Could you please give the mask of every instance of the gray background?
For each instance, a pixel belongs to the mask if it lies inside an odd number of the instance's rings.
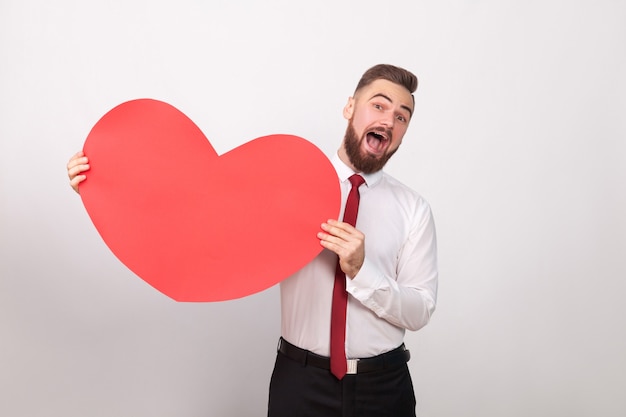
[[[213,304],[180,304],[166,298],[129,272],[106,248],[67,181],[64,164],[79,149],[92,126],[107,110],[128,99],[149,97],[167,101],[182,110],[200,126],[220,154],[266,133],[289,133],[306,137],[330,155],[338,147],[346,125],[340,112],[363,70],[383,61],[411,68],[420,78],[415,117],[400,151],[390,162],[389,171],[420,192],[431,202],[438,225],[441,275],[439,306],[429,327],[407,336],[420,416],[626,416],[625,303],[626,181],[626,4],[621,1],[283,1],[72,1],[0,0],[0,416],[265,416],[267,389],[279,333],[279,307],[277,287],[243,299]]]

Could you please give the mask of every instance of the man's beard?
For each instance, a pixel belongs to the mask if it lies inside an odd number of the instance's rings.
[[[365,153],[361,153],[361,143],[366,138],[358,138],[350,120],[344,138],[344,147],[347,155],[353,167],[359,172],[366,174],[374,173],[382,169],[397,149],[386,151],[388,152],[378,157]]]

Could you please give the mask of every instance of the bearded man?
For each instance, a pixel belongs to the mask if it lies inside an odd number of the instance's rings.
[[[332,219],[322,224],[318,237],[324,249],[316,258],[291,277],[281,282],[281,333],[275,365],[270,384],[268,417],[296,417],[303,416],[414,417],[416,401],[407,363],[411,356],[404,345],[405,330],[419,330],[428,323],[435,309],[438,277],[435,226],[429,205],[420,195],[383,171],[386,162],[399,148],[413,115],[417,78],[411,72],[395,66],[382,64],[371,68],[365,72],[343,110],[348,123],[344,139],[336,155],[331,159],[341,184],[344,213],[341,221]],[[89,166],[87,157],[81,151],[71,158],[67,166],[71,186],[77,192]]]
[[[438,277],[435,226],[429,205],[421,196],[383,171],[386,162],[399,148],[413,115],[417,78],[407,70],[390,65],[376,65],[365,72],[343,110],[348,125],[344,139],[336,155],[331,159],[340,180],[344,206],[358,173],[358,213],[355,226],[346,221],[330,220],[322,224],[318,237],[325,250],[301,270],[280,284],[282,321],[278,353],[270,385],[269,417],[322,416],[396,417],[415,416],[415,396],[407,364],[410,355],[403,342],[405,330],[417,330],[426,325],[435,309]],[[338,291],[347,296],[347,308],[333,306],[333,296]],[[341,354],[336,355],[331,346],[336,333],[342,333]],[[346,323],[337,331],[333,329],[335,316],[341,317]],[[337,362],[346,362],[338,371],[333,371],[333,357],[342,355]]]

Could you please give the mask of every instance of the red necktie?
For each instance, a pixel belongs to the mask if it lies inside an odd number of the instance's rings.
[[[331,371],[338,379],[342,379],[347,371],[347,362],[345,352],[346,318],[347,310],[347,303],[348,295],[346,291],[346,277],[340,266],[338,261],[337,263],[333,293],[331,321],[330,362]],[[358,189],[365,181],[360,175],[354,174],[349,179],[352,185],[351,189],[348,196],[345,208],[343,221],[355,227],[360,197]]]

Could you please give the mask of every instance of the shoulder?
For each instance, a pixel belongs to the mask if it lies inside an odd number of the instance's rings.
[[[380,191],[388,201],[393,201],[395,205],[412,217],[416,217],[423,220],[432,218],[432,212],[429,202],[417,191],[408,186],[396,178],[385,172],[384,171],[379,184]]]
[[[380,181],[381,192],[382,191],[393,194],[404,199],[408,202],[415,202],[416,204],[428,206],[429,204],[427,200],[417,191],[413,189],[394,177],[384,171]]]

